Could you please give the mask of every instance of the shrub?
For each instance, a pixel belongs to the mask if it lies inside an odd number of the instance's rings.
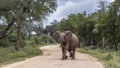
[[[14,32],[12,33],[10,33],[8,37],[9,41],[14,42],[16,41],[17,34]]]
[[[0,46],[7,47],[5,46],[10,46],[11,43],[10,43],[8,39],[4,38],[5,39],[1,39],[0,42]]]
[[[51,36],[47,35],[41,35],[37,36],[33,38],[32,37],[32,42],[33,40],[34,44],[38,44],[42,45],[52,43],[54,43],[54,41]]]

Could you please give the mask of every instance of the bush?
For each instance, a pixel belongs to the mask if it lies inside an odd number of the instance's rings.
[[[24,40],[23,39],[20,43],[20,47],[22,47],[22,48],[27,45],[26,41]]]
[[[5,39],[1,39],[0,42],[0,46],[7,47],[5,46],[10,46],[11,43],[10,43],[8,39],[4,38]]]
[[[2,39],[0,39],[0,46],[6,47],[11,45],[15,45],[16,39],[17,34],[15,33],[10,33],[8,36]]]
[[[10,33],[8,37],[9,41],[14,42],[16,42],[16,39],[17,35],[14,31],[13,33]]]
[[[32,44],[38,44],[42,45],[52,43],[54,43],[54,41],[51,36],[47,35],[41,35],[37,36],[31,39],[33,40],[31,41],[35,42]]]

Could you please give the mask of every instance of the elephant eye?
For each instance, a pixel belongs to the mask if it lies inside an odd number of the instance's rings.
[[[59,38],[61,36],[57,35],[56,34],[56,38]]]

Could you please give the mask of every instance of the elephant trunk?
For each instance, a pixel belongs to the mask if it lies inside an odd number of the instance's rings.
[[[66,42],[61,42],[61,47],[64,48],[65,48],[66,44]]]

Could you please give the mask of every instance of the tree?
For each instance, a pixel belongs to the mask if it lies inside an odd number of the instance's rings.
[[[111,44],[110,48],[111,48],[115,46],[115,49],[118,50],[118,44],[120,41],[120,33],[119,32],[120,28],[120,24],[119,21],[118,23],[119,19],[120,14],[119,16],[120,11],[119,13],[120,7],[120,1],[119,0],[115,0],[115,2],[111,3],[111,5],[109,7],[109,12],[107,20],[107,26],[110,28],[105,29],[108,31],[109,35],[107,35],[107,38],[110,44]]]
[[[33,21],[42,21],[43,17],[44,19],[47,14],[48,16],[50,12],[51,14],[56,8],[56,0],[7,0],[9,1],[0,0],[0,7],[2,8],[0,8],[2,12],[0,15],[5,17],[6,20],[9,20],[7,22],[11,21],[14,17],[15,18],[15,22],[13,23],[17,24],[17,30],[18,28],[17,34],[17,38],[15,48],[17,50],[19,50],[19,46],[21,35],[22,24],[29,20],[31,23],[31,19]],[[4,12],[5,11],[7,12]]]

